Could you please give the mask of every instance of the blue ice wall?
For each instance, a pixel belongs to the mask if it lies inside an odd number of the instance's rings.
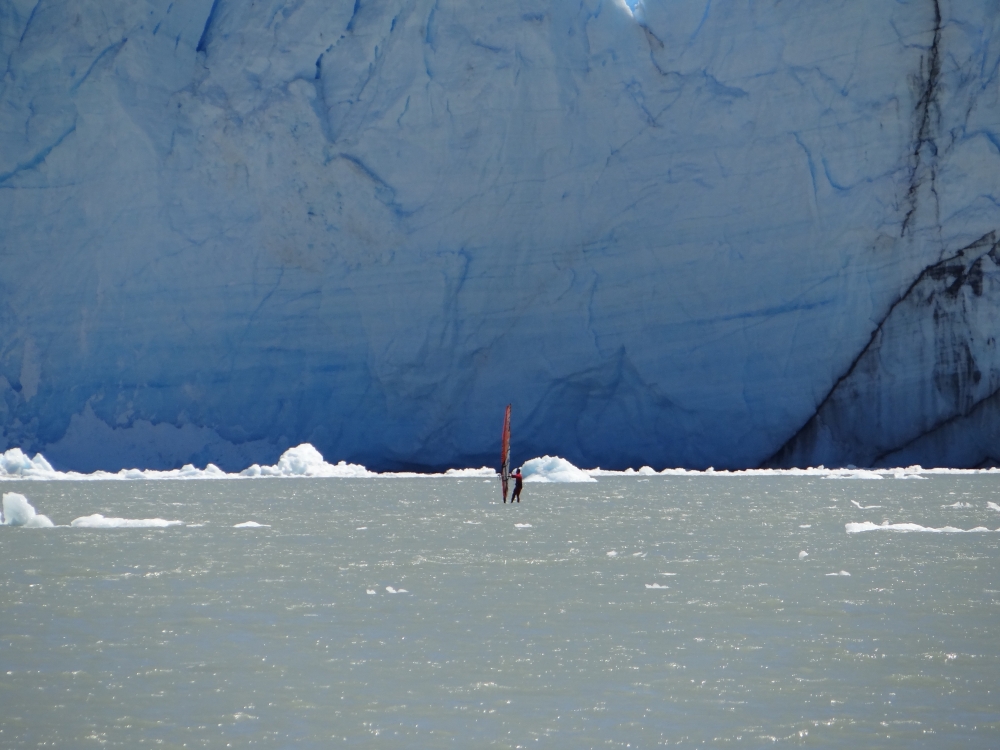
[[[897,462],[969,466],[1000,459],[999,252],[1000,218],[1000,10],[993,0],[800,1],[674,0],[360,0],[356,2],[215,0],[6,0],[0,9],[0,339],[0,446],[42,452],[60,468],[166,467],[212,461],[230,470],[274,460],[285,447],[309,440],[327,456],[380,469],[494,463],[503,405],[513,402],[514,462],[549,452],[586,466],[726,467]]]

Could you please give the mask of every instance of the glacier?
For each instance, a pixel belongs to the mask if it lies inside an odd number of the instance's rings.
[[[561,455],[577,466],[729,468],[809,466],[986,466],[1000,462],[1000,79],[1000,11],[995,0],[796,1],[678,0],[353,0],[188,0],[2,0],[0,21],[0,448],[42,453],[55,469],[85,471],[215,464],[227,471],[274,463],[287,448],[309,442],[325,456],[378,470],[429,470],[496,463],[502,409],[512,402],[513,460]]]

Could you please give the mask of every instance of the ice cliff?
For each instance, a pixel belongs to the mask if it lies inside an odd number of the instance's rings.
[[[229,470],[274,462],[285,448],[308,440],[326,456],[381,470],[495,463],[503,405],[513,402],[514,462],[549,453],[585,466],[726,467],[915,463],[971,466],[1000,460],[1000,9],[994,0],[639,0],[346,0],[73,0],[1,0],[0,22],[0,446],[43,452],[55,467],[82,470],[215,464]]]

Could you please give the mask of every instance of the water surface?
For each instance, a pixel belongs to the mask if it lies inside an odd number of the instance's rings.
[[[0,747],[114,747],[606,747],[705,746],[988,747],[1000,745],[997,533],[845,533],[847,522],[910,522],[933,528],[1000,528],[998,478],[967,475],[869,481],[798,477],[602,477],[596,484],[527,484],[521,505],[502,506],[495,479],[313,479],[69,482],[3,482],[0,490],[20,492],[58,525],[84,515],[181,520],[186,525],[163,529],[0,528]],[[249,520],[268,526],[232,528]]]

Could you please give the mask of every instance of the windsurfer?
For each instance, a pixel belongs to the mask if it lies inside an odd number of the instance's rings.
[[[512,476],[515,481],[514,493],[512,494],[510,502],[512,503],[516,500],[519,504],[520,500],[520,495],[523,484],[522,475],[520,469],[516,469]]]

